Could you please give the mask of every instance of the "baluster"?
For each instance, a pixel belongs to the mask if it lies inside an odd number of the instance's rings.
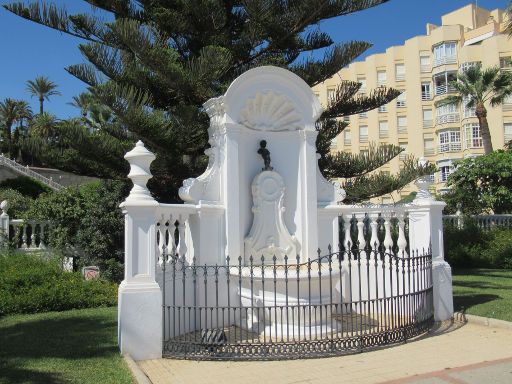
[[[393,241],[391,235],[391,221],[390,223],[391,217],[391,212],[384,212],[382,215],[384,220],[384,224],[385,236],[384,241],[383,243],[385,248],[385,252],[391,252],[391,249],[393,245]]]
[[[164,263],[164,250],[166,245],[165,230],[165,224],[164,215],[162,214],[160,219],[157,223],[158,232],[157,237],[157,250],[158,248],[157,262],[160,267],[162,267]]]
[[[27,226],[30,225],[31,227],[30,244],[29,248],[32,249],[33,249],[37,248],[36,243],[36,228],[37,222],[33,221],[29,221],[31,222],[28,222]]]
[[[380,243],[379,245],[378,232],[378,220],[379,216],[378,213],[370,213],[369,217],[371,221],[370,223],[371,233],[370,246],[372,250],[376,252],[378,250]]]
[[[349,249],[349,244],[352,244],[351,236],[350,231],[351,233],[351,222],[352,216],[344,216],[346,215],[342,216],[342,217],[344,228],[344,248],[346,253],[348,254],[350,250]]]
[[[38,248],[41,249],[46,249],[45,238],[45,229],[47,229],[48,228],[46,223],[44,222],[40,222],[39,228],[40,226],[39,237],[39,243]]]
[[[401,211],[397,213],[398,223],[398,229],[399,231],[397,243],[398,249],[398,253],[400,257],[408,257],[408,255],[406,251],[407,241],[405,235],[405,212]]]
[[[176,219],[171,213],[168,221],[167,232],[168,236],[167,237],[167,247],[170,252],[169,252],[174,258],[177,254],[176,249]]]
[[[179,215],[178,228],[178,235],[179,237],[177,250],[178,248],[178,254],[180,257],[184,257],[187,251],[186,242],[185,236],[186,222],[187,217],[184,215]]]
[[[27,249],[28,248],[27,239],[27,229],[28,225],[27,223],[23,223],[22,226],[22,247],[23,249]]]
[[[365,214],[363,213],[361,214],[356,214],[357,224],[357,229],[358,233],[357,234],[358,248],[360,252],[361,257],[366,260],[366,254],[365,250],[366,246],[366,241],[364,235],[364,224]]]

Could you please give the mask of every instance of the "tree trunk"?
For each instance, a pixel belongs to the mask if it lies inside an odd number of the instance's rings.
[[[40,104],[40,114],[43,114],[44,110],[43,103],[44,105],[44,98],[40,98],[39,100]]]
[[[475,113],[478,119],[483,143],[484,151],[485,155],[490,153],[493,152],[493,149],[489,127],[487,119],[487,112],[482,102],[476,105]]]

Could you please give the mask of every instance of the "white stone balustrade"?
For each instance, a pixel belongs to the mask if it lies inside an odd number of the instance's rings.
[[[2,212],[0,216],[1,234],[1,238],[0,242],[5,245],[9,245],[21,251],[27,252],[30,251],[39,251],[47,249],[50,235],[50,221],[33,219],[32,220],[16,219],[11,219],[8,214],[9,204],[5,199],[0,205]]]

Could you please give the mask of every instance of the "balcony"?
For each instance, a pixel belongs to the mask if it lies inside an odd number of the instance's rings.
[[[437,115],[436,121],[436,125],[438,125],[450,123],[456,123],[460,121],[460,117],[459,113],[448,113],[450,114],[446,114],[438,116]]]
[[[457,152],[461,151],[462,147],[460,142],[452,142],[454,143],[450,143],[440,144],[438,147],[438,152],[440,153],[453,152]]]
[[[405,81],[405,73],[399,73],[401,74],[396,74],[395,76],[395,80],[398,81]]]
[[[350,146],[351,144],[351,139],[344,139],[344,145],[346,146]]]
[[[447,64],[452,64],[457,63],[457,58],[454,54],[453,56],[445,56],[437,58],[434,59],[434,67]]]
[[[407,127],[405,126],[398,126],[397,130],[398,132],[398,134],[407,134]]]
[[[505,111],[512,111],[512,103],[506,103],[502,104],[502,110]]]
[[[422,92],[421,96],[421,100],[424,101],[430,101],[432,98],[432,93],[430,92]]]
[[[368,141],[368,136],[360,136],[359,138],[359,142],[362,143],[367,143]]]
[[[447,84],[443,84],[441,85],[436,85],[435,90],[435,95],[438,96],[445,94],[452,93],[456,92],[456,88],[451,85]]]

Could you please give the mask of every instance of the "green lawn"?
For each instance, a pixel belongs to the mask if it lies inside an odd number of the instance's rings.
[[[454,302],[455,310],[458,311],[465,309],[466,313],[485,317],[489,317],[508,321],[512,321],[512,270],[482,269],[470,269],[468,270],[455,270],[453,276],[453,284]]]
[[[117,384],[132,383],[132,377],[124,361],[120,356],[117,345],[117,308],[96,308],[58,312],[53,312],[31,315],[16,315],[0,318],[0,383],[43,383],[47,384],[76,383],[84,384],[91,383],[113,383]]]

